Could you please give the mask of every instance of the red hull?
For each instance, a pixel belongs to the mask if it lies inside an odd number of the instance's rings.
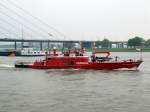
[[[118,61],[116,56],[115,60],[110,61],[112,58],[109,57],[110,53],[108,52],[94,52],[91,57],[85,56],[73,56],[57,55],[55,51],[53,55],[46,55],[45,60],[41,61],[36,61],[32,64],[24,63],[23,62],[15,64],[15,67],[26,68],[43,69],[86,69],[103,70],[108,70],[119,69],[126,68],[128,69],[140,67],[138,66],[144,61],[140,60],[134,60],[134,61],[131,59],[122,61]],[[106,57],[97,57],[96,54],[101,54],[99,53],[103,53],[107,54]]]
[[[140,61],[136,62],[109,62],[101,63],[93,62],[89,62],[84,64],[68,65],[63,66],[65,65],[33,65],[35,64],[31,65],[30,66],[29,68],[40,69],[88,69],[103,70],[109,70],[118,69],[125,68],[129,69],[134,68],[138,68],[139,66],[142,62],[143,61]]]

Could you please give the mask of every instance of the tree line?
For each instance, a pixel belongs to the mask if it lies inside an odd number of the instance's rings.
[[[141,47],[150,48],[150,39],[144,40],[144,38],[136,36],[137,37],[131,38],[127,41],[127,46],[131,48]],[[104,48],[111,48],[111,45],[110,40],[109,40],[105,38],[106,39],[104,39],[101,41],[97,41],[95,44],[95,46],[99,48],[99,47]]]

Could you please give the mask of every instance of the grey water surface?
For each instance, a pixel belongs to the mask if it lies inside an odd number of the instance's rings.
[[[13,65],[16,60],[20,60],[33,61],[38,57],[27,58],[29,57],[0,57],[0,65],[0,112],[142,112],[150,112],[150,53],[143,53],[144,63],[136,70],[115,70],[111,71],[97,70],[78,70],[74,69],[64,70],[42,70],[28,69],[14,68]],[[115,55],[125,58],[131,57],[135,59],[139,58],[140,53],[113,53],[115,57]],[[42,56],[37,58],[43,58]]]

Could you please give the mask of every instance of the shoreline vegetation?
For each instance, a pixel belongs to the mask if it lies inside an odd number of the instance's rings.
[[[91,52],[95,51],[100,52],[150,52],[150,48],[142,48],[140,51],[135,48],[96,48],[94,49],[88,49],[85,51]]]

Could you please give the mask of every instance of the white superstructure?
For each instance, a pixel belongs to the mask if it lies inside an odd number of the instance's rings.
[[[45,51],[35,50],[32,48],[23,48],[21,51],[21,55],[24,56],[44,56],[45,55]]]

